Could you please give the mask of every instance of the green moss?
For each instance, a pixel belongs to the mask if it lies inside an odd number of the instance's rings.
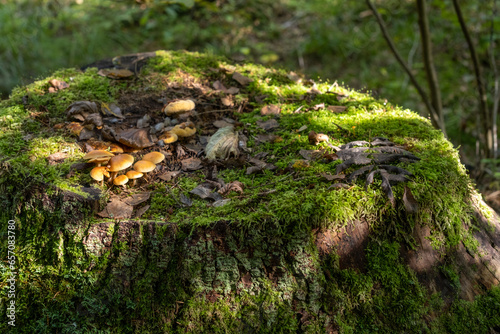
[[[419,284],[415,274],[402,262],[399,252],[401,245],[412,247],[411,232],[416,223],[430,226],[433,247],[449,250],[462,243],[472,251],[477,251],[471,203],[479,201],[454,148],[427,120],[408,110],[326,82],[317,82],[315,88],[322,94],[310,93],[311,87],[290,80],[286,72],[251,64],[232,65],[224,58],[195,53],[160,51],[135,81],[115,81],[98,75],[96,68],[83,72],[73,69],[58,71],[50,77],[14,90],[10,99],[0,103],[0,201],[8,209],[0,211],[2,220],[15,218],[18,223],[19,277],[19,321],[28,325],[21,332],[121,333],[204,332],[314,333],[335,330],[343,333],[376,332],[485,332],[499,324],[500,293],[496,287],[473,302],[456,301],[449,310],[442,310],[443,301],[437,293],[432,295]],[[210,85],[217,79],[232,86],[231,71],[238,71],[254,81],[241,89],[239,98],[246,101],[255,110],[234,115],[250,135],[248,146],[253,154],[264,152],[279,171],[246,175],[245,167],[219,169],[219,176],[227,183],[237,180],[245,184],[244,194],[230,193],[228,205],[212,207],[209,201],[193,197],[192,207],[179,205],[180,194],[186,195],[205,179],[201,173],[185,173],[173,183],[158,182],[146,186],[152,191],[149,210],[137,221],[112,221],[91,216],[91,209],[81,202],[65,199],[64,190],[89,198],[80,186],[91,182],[87,174],[77,172],[67,179],[70,166],[83,156],[74,139],[51,129],[55,123],[64,121],[66,107],[79,99],[113,103],[124,94],[162,91],[169,81]],[[362,179],[347,189],[330,189],[331,184],[320,173],[334,174],[337,162],[311,161],[308,167],[290,168],[300,158],[299,150],[323,149],[333,152],[327,143],[311,146],[306,135],[310,130],[329,134],[333,146],[383,135],[422,159],[416,163],[399,165],[415,175],[407,185],[419,203],[419,213],[406,216],[402,201],[403,185],[394,186],[396,206],[392,207],[377,182],[365,189]],[[318,228],[339,229],[357,220],[369,220],[371,240],[366,251],[366,269],[339,269],[339,257],[335,254],[318,254],[313,233]],[[255,101],[265,95],[264,104],[279,104],[282,111],[276,133],[281,140],[258,145],[252,136],[265,133],[256,122],[272,118],[259,115],[263,105]],[[51,78],[67,81],[71,86],[52,95],[47,92]],[[440,269],[458,290],[457,272],[451,261]],[[55,152],[66,152],[69,156],[63,163],[51,166],[45,158]],[[347,106],[346,113],[332,113],[321,104]],[[6,269],[2,267],[1,278],[5,290]],[[1,238],[0,249],[5,251],[7,238]],[[337,94],[348,95],[339,102]],[[297,132],[305,124],[307,131]]]

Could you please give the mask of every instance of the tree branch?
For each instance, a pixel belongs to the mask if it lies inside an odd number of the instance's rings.
[[[376,8],[370,0],[366,0],[367,4],[373,13],[375,17],[380,28],[384,38],[399,64],[400,64],[408,75],[412,83],[417,90],[429,113],[431,117],[431,121],[434,127],[441,130],[446,135],[444,124],[441,123],[438,115],[435,110],[431,104],[427,95],[424,90],[417,81],[411,70],[404,61],[400,55],[390,37],[383,20]]]
[[[444,120],[441,96],[437,74],[435,69],[432,51],[432,45],[430,37],[430,32],[428,19],[427,15],[426,0],[417,0],[418,23],[419,23],[420,32],[422,43],[423,57],[425,70],[431,97],[431,102],[434,109],[439,118],[439,122],[444,128]]]
[[[490,126],[492,123],[487,110],[487,98],[485,86],[482,77],[478,57],[471,37],[469,33],[459,5],[457,0],[453,0],[453,5],[461,28],[468,45],[472,60],[477,86],[479,97],[480,116],[482,129],[481,134],[481,141],[484,147],[484,157],[489,158],[493,156],[492,152],[493,144],[493,130]]]

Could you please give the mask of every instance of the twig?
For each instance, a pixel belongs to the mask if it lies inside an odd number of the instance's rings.
[[[412,83],[415,87],[427,109],[431,117],[431,121],[434,127],[443,131],[446,136],[445,130],[441,126],[438,115],[433,107],[430,103],[426,93],[422,87],[417,81],[415,77],[412,73],[410,69],[404,61],[397,50],[389,35],[384,22],[381,16],[375,7],[370,0],[366,0],[367,5],[369,6],[373,13],[375,17],[380,28],[384,38],[399,64],[401,65],[409,77]]]
[[[441,130],[445,128],[441,96],[437,74],[435,69],[432,51],[432,45],[430,35],[429,24],[427,16],[426,0],[417,0],[418,21],[421,35],[424,64],[427,79],[431,97],[431,103],[439,120]]]
[[[478,57],[473,43],[459,5],[457,0],[453,0],[453,5],[461,28],[469,48],[472,60],[476,80],[479,97],[480,115],[482,128],[481,135],[485,151],[484,152],[486,158],[490,158],[493,156],[492,151],[493,141],[492,130],[490,127],[491,121],[487,109],[487,98],[486,91],[482,77]]]

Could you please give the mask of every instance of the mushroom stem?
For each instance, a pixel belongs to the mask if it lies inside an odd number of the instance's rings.
[[[109,183],[113,182],[113,181],[115,178],[118,172],[110,172],[110,177],[108,181]]]

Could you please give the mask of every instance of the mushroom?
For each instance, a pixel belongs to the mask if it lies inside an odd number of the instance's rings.
[[[175,127],[168,132],[173,133],[174,133],[179,137],[188,137],[193,135],[196,133],[196,129],[195,125],[191,122],[185,122],[175,126]]]
[[[132,187],[135,186],[136,182],[137,179],[142,177],[143,175],[143,173],[135,171],[136,170],[131,170],[127,172],[126,175],[130,181],[131,179],[132,181]]]
[[[103,166],[100,166],[93,168],[90,173],[90,175],[94,180],[99,181],[100,181],[100,185],[103,186],[103,184],[104,176],[108,177],[110,176],[109,172],[107,168]]]
[[[113,184],[117,185],[118,186],[123,186],[124,190],[125,189],[125,185],[129,180],[129,178],[125,175],[120,175],[113,180]]]
[[[107,162],[112,157],[114,157],[114,154],[104,150],[93,150],[85,155],[83,158],[88,159],[90,163],[95,163],[99,167],[103,162]]]
[[[125,169],[129,167],[133,164],[134,160],[133,156],[126,154],[119,154],[119,155],[112,157],[109,161],[107,166],[110,173],[111,173],[110,182],[114,180],[118,172]]]
[[[156,166],[153,162],[146,160],[141,160],[137,162],[136,162],[133,167],[134,170],[141,173],[148,173],[152,171],[156,168]]]
[[[177,141],[178,139],[178,138],[177,134],[173,133],[169,132],[171,131],[169,131],[163,132],[165,133],[158,138],[161,140],[163,140],[164,143],[167,144],[173,143]]]
[[[162,153],[158,152],[151,152],[143,156],[143,160],[151,161],[152,163],[157,164],[159,163],[165,159],[165,157]]]
[[[189,111],[193,110],[195,108],[195,104],[193,101],[189,100],[181,100],[173,102],[172,102],[167,105],[163,107],[162,111],[166,113],[167,115],[178,114]]]

